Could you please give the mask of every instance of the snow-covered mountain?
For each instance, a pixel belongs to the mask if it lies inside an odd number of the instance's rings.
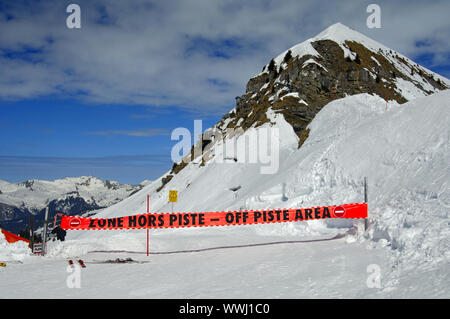
[[[126,284],[116,282],[124,268],[93,269],[88,276],[87,288],[70,296],[90,296],[174,298],[221,298],[386,297],[450,297],[449,253],[450,249],[449,206],[450,154],[448,150],[450,119],[450,81],[418,65],[409,59],[340,24],[335,24],[315,37],[285,51],[264,67],[262,72],[248,81],[246,93],[237,99],[236,107],[204,134],[215,137],[208,141],[200,141],[194,148],[204,152],[186,162],[175,163],[171,170],[129,197],[97,213],[95,217],[116,217],[146,212],[148,194],[151,212],[172,212],[168,190],[178,190],[178,201],[174,206],[174,212],[189,212],[306,207],[363,202],[363,179],[367,176],[369,184],[369,229],[364,234],[360,221],[331,219],[292,223],[151,230],[151,251],[158,252],[295,240],[330,238],[355,226],[358,232],[343,239],[316,243],[251,247],[186,254],[152,255],[149,266],[144,265],[137,270],[127,268]],[[50,244],[49,256],[51,261],[70,256],[81,256],[85,259],[97,255],[89,252],[125,250],[146,253],[146,232],[141,230],[105,231],[69,231],[66,242]],[[259,156],[259,149],[250,147],[225,153],[225,145],[243,145],[254,136],[262,136],[268,129],[276,129],[279,151],[271,160],[276,161],[276,169],[270,174],[261,174],[268,161],[249,162],[241,160],[250,154]],[[381,270],[381,283],[375,289],[368,284],[368,267],[373,265]],[[13,280],[4,277],[5,286],[18,286]],[[49,284],[48,291],[63,291],[59,286]],[[241,132],[226,131],[227,128],[242,128]],[[55,267],[47,266],[49,274]]]
[[[83,176],[81,177],[67,178],[50,181],[40,180],[29,180],[19,183],[11,183],[0,180],[0,222],[7,230],[16,231],[25,228],[28,222],[28,216],[31,214],[36,215],[36,219],[37,227],[42,221],[43,213],[48,206],[51,213],[61,212],[62,213],[79,215],[93,210],[107,207],[127,197],[131,194],[141,189],[144,185],[137,185],[121,184],[115,181],[102,180],[91,176]]]
[[[236,107],[223,117],[216,127],[220,129],[241,127],[245,129],[261,125],[269,121],[267,114],[269,109],[282,114],[300,138],[299,143],[303,143],[309,133],[306,127],[321,108],[334,99],[361,93],[376,94],[386,100],[394,100],[400,103],[450,88],[449,80],[419,65],[405,56],[337,22],[316,36],[294,46],[280,54],[263,67],[263,71],[248,81],[245,94],[236,98]]]

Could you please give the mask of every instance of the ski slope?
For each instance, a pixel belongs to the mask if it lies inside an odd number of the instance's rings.
[[[359,232],[341,239],[308,243],[283,244],[204,251],[200,252],[146,255],[146,231],[71,231],[64,243],[50,243],[48,257],[29,257],[24,254],[7,255],[0,251],[0,259],[21,260],[23,264],[12,264],[0,271],[0,286],[10,292],[5,297],[60,297],[105,298],[114,297],[137,298],[357,298],[450,298],[449,252],[450,236],[448,212],[450,206],[449,185],[449,129],[450,91],[446,90],[399,105],[368,94],[356,95],[333,101],[323,108],[311,123],[309,139],[297,150],[297,137],[282,115],[270,111],[271,122],[254,130],[261,130],[270,125],[279,129],[281,139],[278,172],[271,175],[260,174],[261,164],[207,162],[204,167],[192,162],[176,175],[160,192],[155,191],[161,184],[161,178],[152,182],[132,196],[98,213],[96,217],[115,217],[146,212],[146,196],[150,193],[150,212],[171,212],[171,206],[167,201],[170,188],[180,191],[173,211],[183,212],[301,207],[358,202],[363,201],[363,178],[368,176],[370,229],[363,235],[360,221],[354,222]],[[278,241],[324,239],[346,231],[354,225],[352,220],[321,220],[307,222],[202,228],[150,230],[150,249],[154,253],[232,245],[245,245]],[[80,256],[89,266],[81,272],[82,289],[69,289],[66,285],[66,257]],[[117,256],[150,261],[144,264],[108,265],[88,264],[95,259],[110,259]],[[371,264],[380,270],[380,287],[369,287]],[[128,253],[92,252],[122,250]],[[235,193],[229,189],[241,186]]]

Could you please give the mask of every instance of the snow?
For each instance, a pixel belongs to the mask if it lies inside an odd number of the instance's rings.
[[[375,57],[371,56],[371,58],[378,66],[382,66],[381,65],[377,59]]]
[[[293,58],[294,57],[308,55],[319,57],[321,55],[312,47],[311,43],[313,39],[309,39],[305,41],[292,47],[278,55],[278,56],[274,58],[275,65],[277,66],[277,71],[280,72],[280,68],[283,68],[282,63],[287,52],[290,50]],[[269,64],[268,64],[262,69],[266,70],[257,75],[259,75],[265,72],[268,72],[268,68]]]
[[[296,45],[287,50],[275,58],[275,62],[277,66],[280,66],[288,50],[291,50],[292,57],[308,55],[315,56],[320,56],[320,55],[312,46],[310,41],[306,41],[304,42]],[[280,71],[278,67],[278,72]]]
[[[312,297],[333,298],[450,298],[450,279],[449,268],[450,234],[448,213],[450,205],[448,162],[450,89],[400,105],[390,100],[386,110],[386,101],[378,96],[361,94],[335,100],[324,107],[309,125],[309,137],[301,148],[297,148],[298,138],[282,115],[269,109],[266,115],[271,122],[232,137],[236,142],[252,132],[259,133],[268,128],[278,128],[280,138],[278,171],[274,174],[261,174],[260,169],[265,163],[219,162],[211,160],[203,166],[189,164],[181,171],[159,192],[160,178],[130,197],[99,212],[95,217],[115,217],[146,212],[146,196],[150,193],[150,212],[171,212],[171,204],[167,202],[169,190],[178,189],[178,201],[174,206],[174,212],[187,212],[302,207],[358,202],[363,200],[363,178],[368,176],[370,226],[367,234],[362,232],[361,221],[331,219],[320,221],[239,226],[150,230],[150,248],[153,253],[294,240],[305,240],[330,238],[355,226],[357,233],[338,240],[222,249],[198,252],[146,255],[146,232],[141,230],[107,231],[70,231],[65,242],[50,242],[48,256],[27,258],[23,264],[13,264],[0,271],[1,286],[11,292],[11,297],[32,298],[38,293],[46,298],[58,297],[109,298],[296,298]],[[67,274],[65,257],[81,256],[85,261],[113,258],[117,256],[150,261],[146,264],[108,265],[89,264],[81,273],[81,289],[69,289],[66,285]],[[367,285],[372,267],[380,269],[381,283],[378,288]],[[128,249],[128,253],[92,252]],[[228,190],[238,185],[242,188],[234,192]],[[39,276],[33,273],[39,264]],[[51,278],[43,283],[42,278]]]
[[[84,298],[208,298],[296,298],[301,295],[311,298],[323,296],[325,288],[329,298],[348,296],[360,297],[361,293],[368,294],[372,293],[366,286],[366,262],[375,263],[382,255],[373,253],[357,245],[349,246],[342,242],[337,246],[331,246],[321,242],[309,244],[280,245],[223,250],[186,254],[162,255],[153,255],[148,258],[144,255],[132,254],[110,254],[94,253],[89,255],[89,260],[100,260],[129,257],[135,260],[145,260],[150,262],[145,264],[106,265],[86,263],[87,268],[80,271],[80,288],[67,288],[66,281],[71,274],[67,270],[67,264],[65,260],[49,258],[40,258],[32,263],[11,266],[0,272],[2,279],[2,291],[8,291],[8,298]],[[3,275],[7,269],[9,276],[17,279],[4,281]],[[39,265],[39,272],[34,268]]]
[[[281,101],[282,100],[285,98],[290,97],[299,98],[299,93],[297,92],[290,92],[292,93],[288,93],[281,97]]]
[[[343,46],[346,41],[354,41],[362,44],[376,53],[380,48],[389,50],[388,48],[376,41],[367,37],[360,33],[346,26],[341,23],[336,23],[321,32],[313,38],[316,40],[331,40],[337,42]]]
[[[303,65],[303,67],[308,65],[309,64],[315,64],[322,68],[322,69],[326,71],[328,70],[319,63],[313,59],[309,58],[311,59],[306,60],[303,64],[302,67]]]
[[[147,179],[143,181],[138,185],[146,186],[153,182],[152,180],[147,180]]]
[[[12,244],[7,242],[3,233],[0,231],[0,262],[9,261],[22,261],[27,258],[29,258],[31,252],[28,246],[28,243],[22,241],[18,241]]]
[[[306,105],[307,105],[309,104],[302,99],[301,100],[298,92],[290,92],[292,93],[285,94],[285,95],[281,97],[281,101],[282,100],[285,98],[289,97],[293,97],[299,99],[298,103],[302,103]]]
[[[345,58],[349,55],[354,55],[348,48],[345,43],[345,41],[353,41],[361,44],[375,53],[381,54],[389,61],[394,64],[396,68],[403,71],[405,75],[410,76],[410,68],[406,67],[407,66],[394,57],[397,56],[404,59],[408,64],[413,66],[417,64],[407,57],[364,35],[340,23],[336,23],[326,29],[313,38],[315,41],[328,39],[334,41],[339,44],[344,51]],[[426,90],[430,90],[434,92],[438,92],[431,85],[417,74],[412,78],[421,84]],[[432,75],[437,79],[439,79],[448,85],[450,85],[450,80],[422,66],[417,66],[427,73]],[[423,92],[421,96],[424,96]]]
[[[116,189],[107,188],[106,181],[90,176],[83,176],[81,177],[70,177],[51,181],[41,180],[33,180],[27,181],[30,186],[26,187],[26,182],[22,183],[9,183],[4,181],[0,181],[0,202],[10,205],[20,207],[24,205],[31,210],[40,210],[47,206],[49,202],[55,199],[63,199],[68,196],[72,196],[77,193],[88,203],[96,202],[100,206],[108,206],[128,196],[128,194],[137,189],[136,185],[120,184],[114,181],[109,181],[110,185]],[[147,183],[150,181],[143,181]]]
[[[225,119],[220,127],[222,129],[226,129],[229,124],[229,123],[233,121],[233,118],[229,117]]]
[[[423,95],[423,91],[422,91],[411,82],[405,80],[401,78],[397,78],[395,79],[396,83],[395,83],[397,88],[396,91],[408,100],[412,100],[418,97],[424,96]],[[428,84],[428,88],[426,89],[430,89],[434,90],[435,89]]]
[[[260,90],[262,90],[266,89],[269,85],[269,83],[265,83],[261,88]]]
[[[423,77],[418,74],[417,69],[411,76],[411,66],[421,70],[426,74],[433,76],[435,79],[439,79],[450,88],[450,80],[424,67],[418,65],[413,61],[407,57],[364,35],[340,23],[336,23],[324,30],[314,37],[308,39],[301,43],[294,46],[278,55],[274,60],[277,67],[278,73],[283,66],[282,62],[288,50],[292,50],[292,57],[301,57],[307,55],[314,57],[319,58],[320,54],[314,49],[311,43],[322,40],[330,40],[336,42],[342,49],[344,53],[344,57],[355,61],[356,53],[351,51],[345,42],[350,41],[358,42],[374,53],[382,55],[408,78],[410,78],[416,83],[421,85],[425,91],[438,92],[439,90],[435,88]],[[414,89],[409,90],[414,92],[414,97],[424,96],[428,94],[418,88]],[[311,63],[316,63],[326,71],[326,69],[315,60],[311,58],[306,61],[304,65]],[[373,57],[370,58],[379,65],[379,62]],[[408,64],[408,66],[399,60],[402,59]],[[264,69],[267,73],[269,63]],[[265,85],[261,90],[266,89]],[[408,86],[413,86],[410,82]],[[257,76],[262,75],[260,72]]]

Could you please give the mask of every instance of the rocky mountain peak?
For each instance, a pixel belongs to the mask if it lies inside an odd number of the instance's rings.
[[[401,104],[414,98],[431,94],[450,87],[450,81],[420,66],[408,58],[340,23],[336,23],[314,37],[292,47],[271,60],[263,67],[262,72],[249,80],[244,94],[236,98],[236,107],[222,118],[216,127],[223,130],[230,127],[241,127],[245,130],[251,127],[257,127],[269,121],[266,114],[270,108],[276,113],[282,113],[299,137],[299,146],[303,143],[308,134],[306,127],[322,107],[334,99],[361,93],[375,94],[387,100],[394,100]]]
[[[270,121],[269,117],[281,113],[285,119],[292,127],[298,138],[298,148],[302,145],[309,135],[308,125],[325,105],[334,100],[362,93],[377,95],[388,101],[394,101],[401,104],[418,97],[425,96],[450,88],[449,80],[417,64],[407,57],[340,23],[335,23],[315,36],[284,51],[272,59],[263,67],[261,72],[249,80],[244,94],[236,98],[236,106],[208,131],[220,130],[222,138],[227,139],[227,128],[240,128],[245,131],[252,127],[256,128]],[[196,149],[203,151],[210,141],[200,140],[182,162],[174,164],[171,172],[162,178],[158,192],[179,172],[187,166],[187,162],[193,159]],[[210,159],[207,151],[203,156],[200,167]],[[211,144],[218,143],[217,138]]]

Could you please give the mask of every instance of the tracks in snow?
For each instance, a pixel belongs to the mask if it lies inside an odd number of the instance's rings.
[[[150,250],[149,255],[161,255],[172,254],[193,253],[216,250],[232,249],[252,247],[267,246],[272,245],[287,244],[308,243],[315,242],[330,241],[340,239],[345,237],[348,235],[352,235],[356,233],[356,228],[352,226],[348,231],[344,233],[338,234],[331,238],[316,239],[308,240],[299,240],[279,241],[263,243],[236,245],[222,246],[203,248],[198,249],[182,250],[151,252]],[[138,251],[120,250],[94,250],[87,253],[119,253],[142,254],[147,254],[147,252]]]

